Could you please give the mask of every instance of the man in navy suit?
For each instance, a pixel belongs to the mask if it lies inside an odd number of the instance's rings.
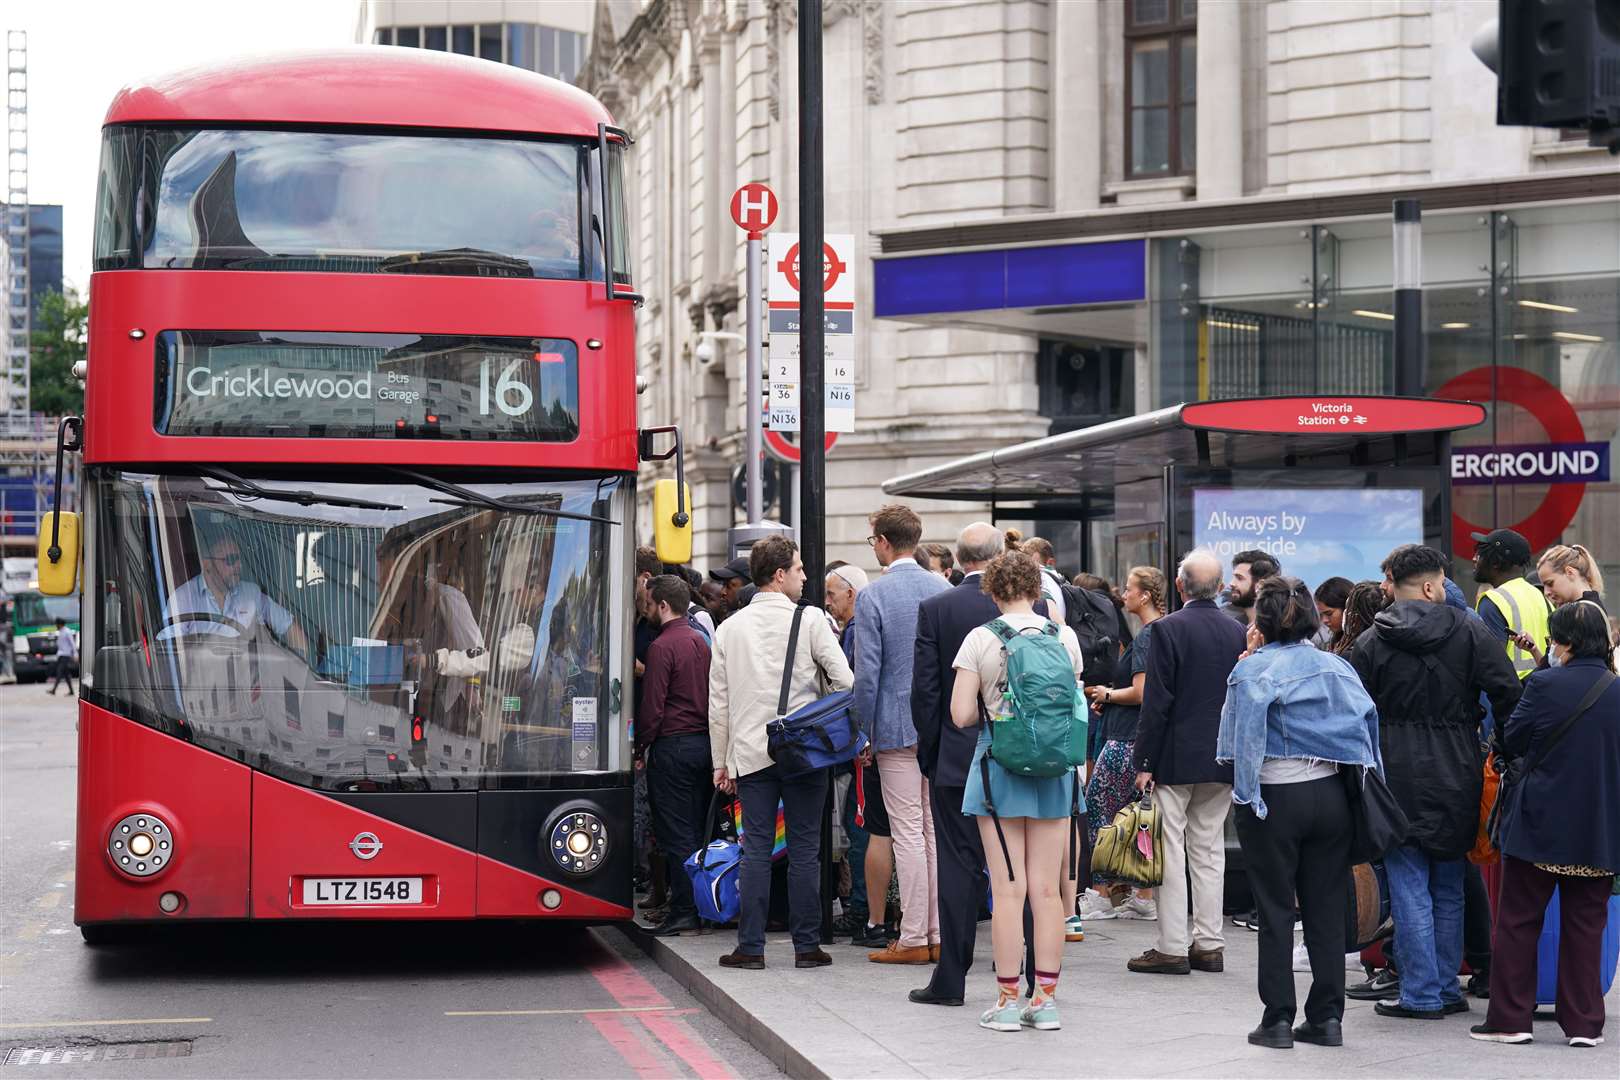
[[[966,976],[973,959],[978,914],[986,892],[983,851],[975,819],[962,814],[965,787],[978,736],[978,729],[959,729],[950,720],[949,709],[954,683],[954,659],[968,633],[999,616],[998,607],[981,589],[983,567],[1003,551],[1003,535],[995,526],[980,522],[965,527],[957,541],[956,560],[966,577],[950,590],[923,601],[919,607],[910,705],[918,738],[917,755],[921,771],[928,778],[936,839],[940,936],[940,956],[929,985],[910,991],[910,1000],[919,1004],[962,1005]]]
[[[1130,971],[1186,975],[1192,968],[1215,973],[1224,969],[1223,902],[1225,859],[1224,825],[1231,806],[1232,766],[1215,762],[1215,747],[1229,676],[1245,646],[1245,630],[1216,606],[1214,599],[1221,587],[1225,567],[1212,552],[1199,548],[1183,559],[1175,581],[1184,606],[1155,624],[1134,751],[1139,789],[1152,785],[1163,836],[1164,878],[1159,893],[1159,946],[1128,962]],[[1190,940],[1184,915],[1191,890],[1193,930]]]

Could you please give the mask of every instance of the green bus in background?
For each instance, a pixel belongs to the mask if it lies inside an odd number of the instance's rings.
[[[57,635],[56,619],[64,619],[68,628],[77,635],[80,629],[81,605],[78,595],[62,597],[47,596],[34,589],[10,594],[13,666],[18,682],[42,680],[54,671]],[[79,671],[76,658],[71,667],[76,678]]]

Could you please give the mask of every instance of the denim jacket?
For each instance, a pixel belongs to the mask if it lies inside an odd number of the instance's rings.
[[[1266,759],[1305,759],[1373,767],[1381,771],[1377,710],[1352,666],[1340,656],[1318,650],[1306,642],[1266,645],[1238,663],[1229,676],[1216,747],[1216,760],[1234,765],[1233,802],[1251,805],[1257,817],[1264,819],[1268,811],[1260,793],[1260,769]]]

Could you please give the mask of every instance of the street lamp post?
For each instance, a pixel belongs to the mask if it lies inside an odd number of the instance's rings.
[[[804,599],[818,607],[824,603],[825,549],[825,390],[824,386],[825,292],[824,266],[825,228],[823,177],[823,125],[822,0],[802,0],[798,20],[799,70],[800,270],[801,398],[800,421],[800,496],[795,510],[805,574]],[[821,862],[823,872],[821,894],[823,941],[831,941],[832,898],[836,883],[832,859],[832,794],[829,788],[821,830]]]

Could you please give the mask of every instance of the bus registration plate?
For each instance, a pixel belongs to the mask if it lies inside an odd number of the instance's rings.
[[[420,904],[423,898],[423,879],[419,877],[400,877],[396,878],[305,878],[302,882],[302,901],[303,905]]]

